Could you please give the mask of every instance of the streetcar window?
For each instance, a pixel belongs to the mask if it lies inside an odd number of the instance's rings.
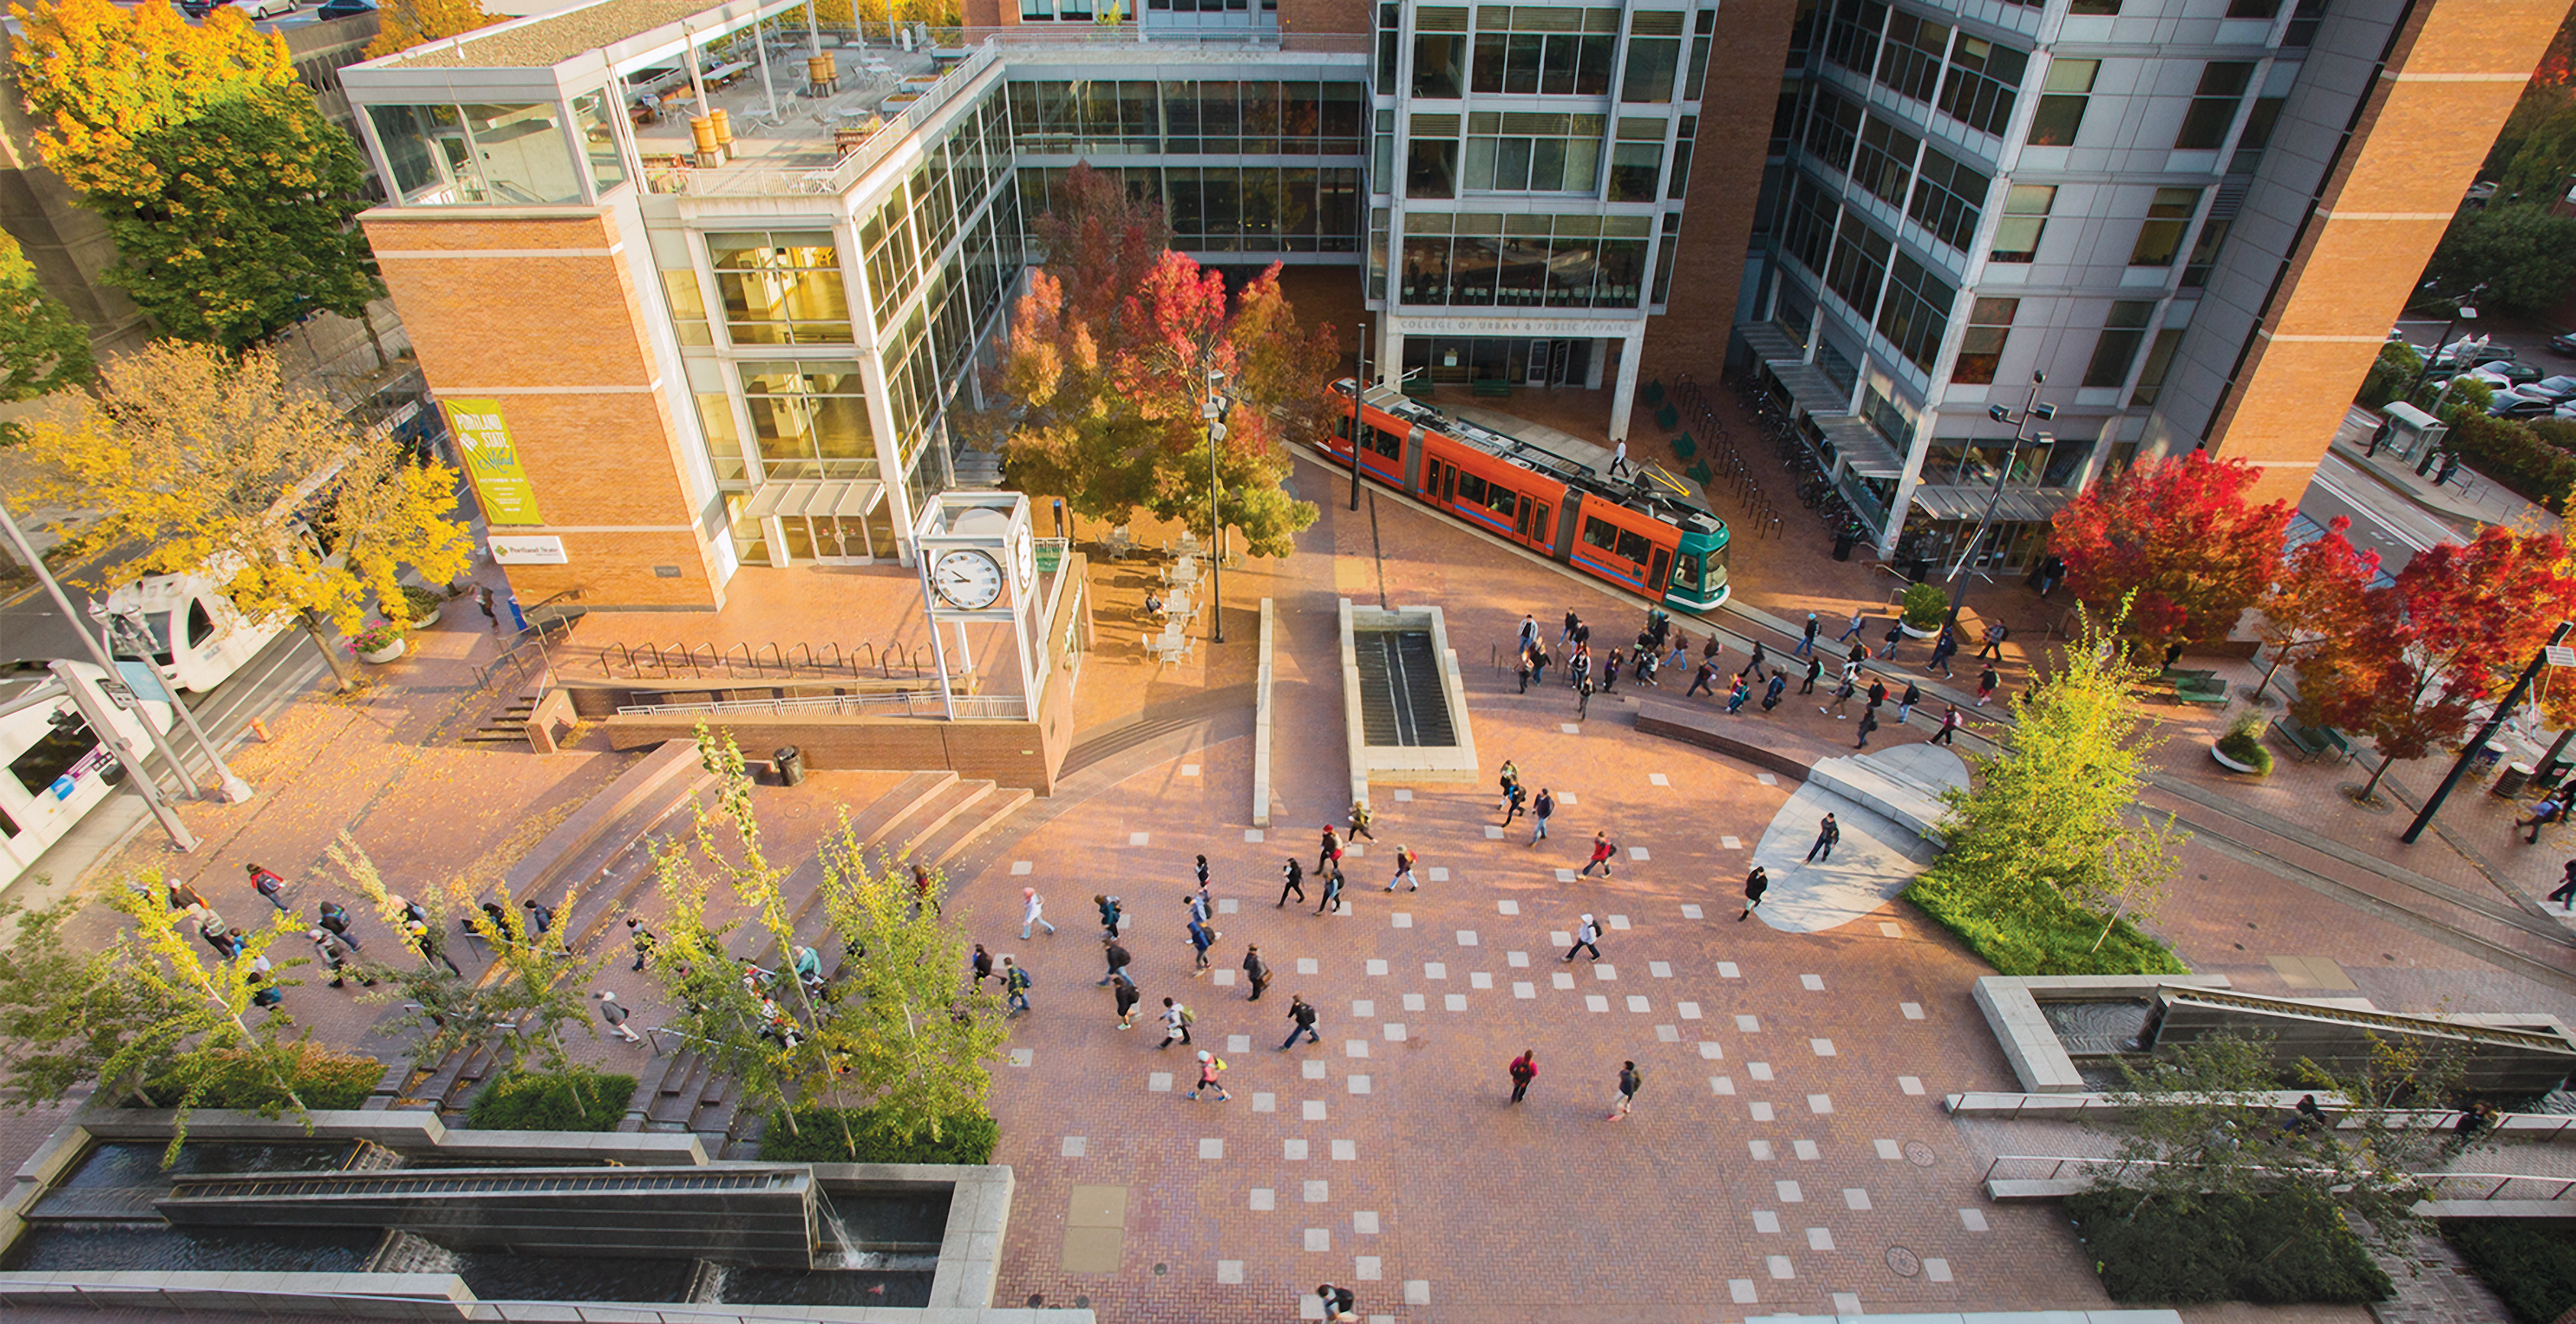
[[[1700,569],[1701,563],[1700,553],[1682,553],[1676,558],[1670,582],[1674,589],[1697,592],[1701,587]]]
[[[1499,484],[1489,484],[1484,504],[1493,511],[1507,518],[1513,517],[1517,509],[1519,498],[1516,492]]]
[[[1603,551],[1615,551],[1618,544],[1619,530],[1608,522],[1595,518],[1586,518],[1583,528],[1583,539],[1586,544]]]
[[[1468,503],[1480,506],[1485,504],[1487,485],[1481,478],[1471,473],[1457,472],[1454,496]]]
[[[203,647],[214,633],[214,627],[203,599],[193,599],[187,614],[185,642],[192,649]]]
[[[49,725],[45,734],[9,764],[9,770],[30,795],[39,795],[98,747],[99,742],[86,720],[75,720],[66,725]]]
[[[1367,438],[1368,449],[1373,453],[1388,458],[1397,458],[1401,456],[1403,439],[1401,435],[1372,427]]]
[[[1337,438],[1347,442],[1351,436],[1352,420],[1348,415],[1338,414],[1334,417],[1333,426],[1333,435]]]
[[[1649,559],[1651,545],[1645,536],[1623,529],[1618,532],[1618,543],[1616,554],[1624,559],[1642,564]]]

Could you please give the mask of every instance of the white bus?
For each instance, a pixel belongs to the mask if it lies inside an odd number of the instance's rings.
[[[163,575],[148,577],[112,590],[103,608],[93,606],[92,616],[140,614],[154,642],[151,659],[168,685],[180,691],[205,692],[233,674],[293,623],[284,613],[260,623],[245,616],[212,578],[200,575]],[[139,651],[129,646],[128,636],[118,631],[115,655],[140,660]]]
[[[68,697],[0,716],[0,855],[0,881],[12,881],[123,782],[124,770]],[[149,749],[150,737],[137,713],[116,709],[102,697],[98,703],[111,711],[119,732],[139,750]],[[52,679],[48,673],[34,672],[0,680],[0,704]],[[172,719],[168,703],[145,700],[140,705],[157,729],[168,730]],[[106,674],[91,664],[72,663],[80,682],[94,686]]]

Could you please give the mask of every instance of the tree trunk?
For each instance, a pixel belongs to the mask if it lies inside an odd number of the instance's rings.
[[[319,621],[311,611],[303,613],[301,623],[325,661],[335,680],[335,689],[344,692],[350,688],[350,678],[321,632]]]
[[[2378,769],[2374,772],[2358,798],[2366,803],[2374,797],[2376,787],[2394,762],[2394,755],[2384,757]]]

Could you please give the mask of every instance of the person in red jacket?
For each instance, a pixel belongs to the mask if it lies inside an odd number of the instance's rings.
[[[1590,859],[1581,872],[1587,877],[1597,866],[1605,879],[1611,875],[1613,861],[1617,848],[1606,836],[1606,831],[1597,831]]]
[[[1518,1103],[1524,1100],[1528,1087],[1537,1074],[1534,1049],[1525,1049],[1523,1054],[1510,1063],[1508,1071],[1513,1082],[1512,1103]]]

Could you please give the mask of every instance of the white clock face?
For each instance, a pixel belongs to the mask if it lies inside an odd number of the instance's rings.
[[[1025,586],[1032,582],[1034,572],[1033,539],[1026,530],[1022,530],[1019,537],[1012,544],[1015,582]]]
[[[1002,569],[990,553],[976,549],[959,549],[942,554],[933,565],[932,579],[935,590],[950,606],[965,610],[981,610],[994,604],[1002,592]]]

